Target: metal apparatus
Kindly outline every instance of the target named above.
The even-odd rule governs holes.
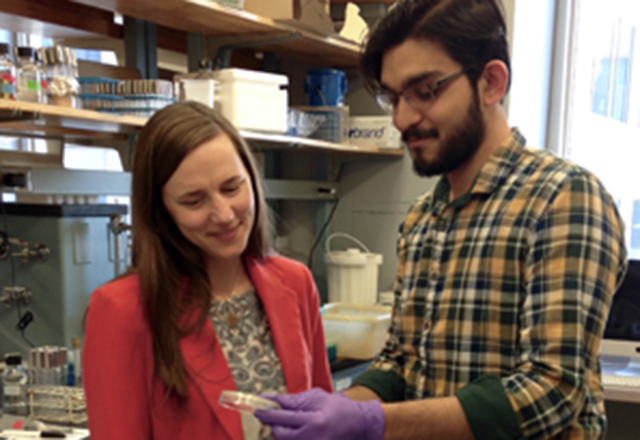
[[[11,338],[0,338],[0,353],[12,351],[24,351],[27,344],[69,346],[73,337],[83,337],[82,322],[92,291],[119,274],[126,263],[126,228],[122,218],[129,212],[127,205],[106,203],[106,196],[128,196],[130,192],[130,172],[62,169],[64,145],[58,147],[52,141],[53,147],[43,154],[13,150],[0,149],[0,186],[2,194],[13,194],[14,203],[0,203],[0,305],[0,324],[4,333],[16,334]],[[112,218],[118,218],[118,228],[113,227]]]

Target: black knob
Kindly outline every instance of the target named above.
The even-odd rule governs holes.
[[[27,187],[27,177],[25,173],[4,173],[2,176],[2,182],[3,186],[14,187]]]

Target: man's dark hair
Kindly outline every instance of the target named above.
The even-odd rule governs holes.
[[[461,64],[474,89],[485,66],[490,60],[500,60],[505,63],[509,72],[509,81],[506,92],[509,90],[511,73],[510,60],[506,35],[506,28],[500,0],[400,0],[391,7],[388,12],[371,31],[366,42],[360,65],[365,81],[370,90],[377,91],[380,87],[383,54],[410,39],[426,39],[441,44],[452,59]]]

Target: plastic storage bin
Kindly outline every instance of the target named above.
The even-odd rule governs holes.
[[[326,339],[337,342],[337,358],[370,359],[377,355],[384,343],[391,320],[391,307],[387,306],[337,303],[329,303],[324,306],[323,321]]]
[[[231,68],[214,71],[214,76],[219,84],[219,93],[216,94],[214,106],[239,129],[283,133],[287,131],[287,123],[288,93],[286,88],[288,84],[288,78],[284,75],[255,71],[244,69]]]

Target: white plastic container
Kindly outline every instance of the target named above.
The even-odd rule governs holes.
[[[325,261],[328,271],[328,290],[329,302],[336,302],[360,304],[376,304],[378,299],[378,267],[382,262],[382,255],[371,253],[364,244],[351,235],[343,233],[334,233],[329,236],[325,243],[326,248]],[[330,246],[331,240],[337,237],[344,237],[356,242],[365,251],[355,248],[350,248],[344,251],[331,251]]]
[[[325,339],[337,342],[337,358],[370,359],[377,355],[383,346],[391,320],[391,307],[387,306],[336,303],[329,303],[324,306],[323,319]]]
[[[179,95],[181,100],[189,100],[199,102],[212,108],[214,108],[214,100],[216,89],[215,80],[211,79],[186,78],[180,80],[178,84],[180,88]]]
[[[288,84],[288,77],[284,75],[234,68],[214,71],[214,76],[219,86],[214,106],[239,129],[283,133],[287,131],[287,121],[288,93],[286,88]]]
[[[348,133],[349,143],[359,145],[369,145],[384,149],[398,149],[402,148],[401,139],[402,136],[400,132],[393,124],[391,116],[350,116]]]

